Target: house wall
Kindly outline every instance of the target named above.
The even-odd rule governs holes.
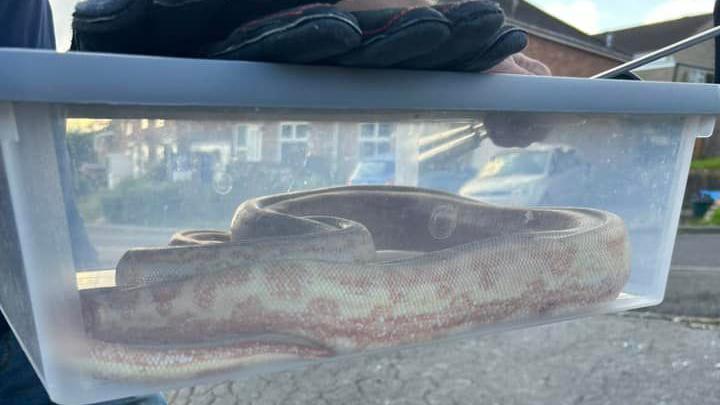
[[[706,41],[697,45],[679,52],[675,54],[675,58],[678,63],[687,64],[710,69],[714,69],[714,41]],[[711,28],[710,23],[704,26],[699,28],[698,32]]]
[[[327,122],[320,122],[311,124],[311,132],[309,142],[309,153],[330,158],[336,157],[337,143],[335,139],[335,123]]]
[[[605,57],[573,47],[549,40],[530,34],[529,37],[529,44],[524,53],[533,58],[541,61],[549,67],[555,76],[580,77],[587,77],[619,65],[621,62],[611,58]]]
[[[340,122],[338,125],[338,142],[337,177],[341,179],[347,179],[355,168],[359,155],[359,125],[355,122]]]
[[[280,157],[279,147],[280,149],[279,140],[279,123],[267,123],[262,125],[260,130],[262,138],[261,147],[262,161],[271,162],[278,162]]]
[[[672,55],[672,59],[676,64],[704,69],[710,72],[714,71],[714,54],[715,50],[713,41],[706,41],[687,49],[683,50]],[[683,67],[669,67],[660,69],[644,70],[636,72],[643,80],[652,81],[687,81],[688,78],[682,76]],[[699,139],[695,142],[694,157],[698,158],[714,156],[720,156],[720,130],[716,129],[714,135],[706,139]],[[711,28],[711,23],[698,28],[698,32]]]
[[[675,67],[668,67],[664,68],[657,69],[636,71],[635,73],[641,78],[646,81],[672,81],[675,73]]]

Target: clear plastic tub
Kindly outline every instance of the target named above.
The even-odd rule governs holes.
[[[657,304],[663,297],[694,139],[711,135],[719,105],[716,86],[513,76],[342,69],[228,62],[1,50],[0,55],[0,139],[10,210],[4,210],[0,305],[54,401],[64,404],[88,403],[279,370],[397,348]]]

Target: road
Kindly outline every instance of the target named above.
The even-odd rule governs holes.
[[[636,404],[688,404],[699,405],[720,403],[720,330],[712,324],[692,327],[685,323],[659,319],[644,319],[636,312],[631,316],[604,316],[508,332],[460,342],[405,350],[383,356],[371,356],[223,384],[188,388],[167,394],[170,404],[259,405],[292,404],[322,405],[343,404],[414,405],[492,404]]]
[[[97,251],[100,263],[98,267],[105,268],[113,268],[122,255],[129,249],[136,247],[150,247],[167,245],[173,234],[177,230],[168,228],[153,228],[134,226],[112,225],[88,225],[87,229],[90,240]]]
[[[673,254],[672,269],[669,275],[665,299],[661,305],[652,309],[654,311],[667,314],[712,317],[720,317],[720,234],[682,234],[677,237]]]
[[[720,317],[720,235],[678,235],[666,303],[651,310],[659,313],[633,312],[617,315],[607,315],[484,336],[457,342],[403,350],[384,355],[374,355],[211,386],[200,386],[165,393],[172,405],[201,404],[252,404],[263,405],[286,404],[374,404],[393,405],[474,404],[714,404],[720,403],[720,322],[714,319],[675,317],[677,313],[701,311],[687,314]],[[147,245],[164,245],[173,230],[142,232],[135,228],[107,229],[101,228],[90,229],[93,239],[107,247],[100,254],[108,261],[116,260],[124,249],[137,244],[141,237]]]
[[[672,263],[674,267],[695,267],[716,268],[720,269],[720,234],[679,234],[676,240]]]

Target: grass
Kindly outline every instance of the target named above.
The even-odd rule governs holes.
[[[711,217],[707,223],[710,225],[720,226],[720,209],[716,209]]]
[[[711,170],[720,170],[720,157],[714,157],[710,158],[700,159],[692,161],[691,166],[692,169]]]
[[[703,218],[688,218],[683,221],[683,225],[692,226],[720,226],[720,208],[717,208],[711,213]]]

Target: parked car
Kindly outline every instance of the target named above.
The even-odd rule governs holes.
[[[353,172],[348,181],[348,185],[391,185],[395,184],[396,176],[396,162],[391,156],[390,158],[377,158],[360,161]],[[418,187],[457,193],[460,187],[470,178],[474,175],[474,171],[446,167],[442,168],[434,167],[432,168],[421,168],[418,174]]]
[[[462,186],[459,194],[496,204],[525,206],[530,205],[551,205],[560,202],[568,202],[583,197],[573,195],[585,189],[579,182],[587,181],[590,165],[578,157],[574,149],[563,146],[542,145],[523,149],[511,149],[500,152],[487,161],[476,176]]]
[[[394,184],[395,176],[395,160],[388,158],[374,158],[376,159],[360,160],[348,181],[348,185],[389,185]]]

